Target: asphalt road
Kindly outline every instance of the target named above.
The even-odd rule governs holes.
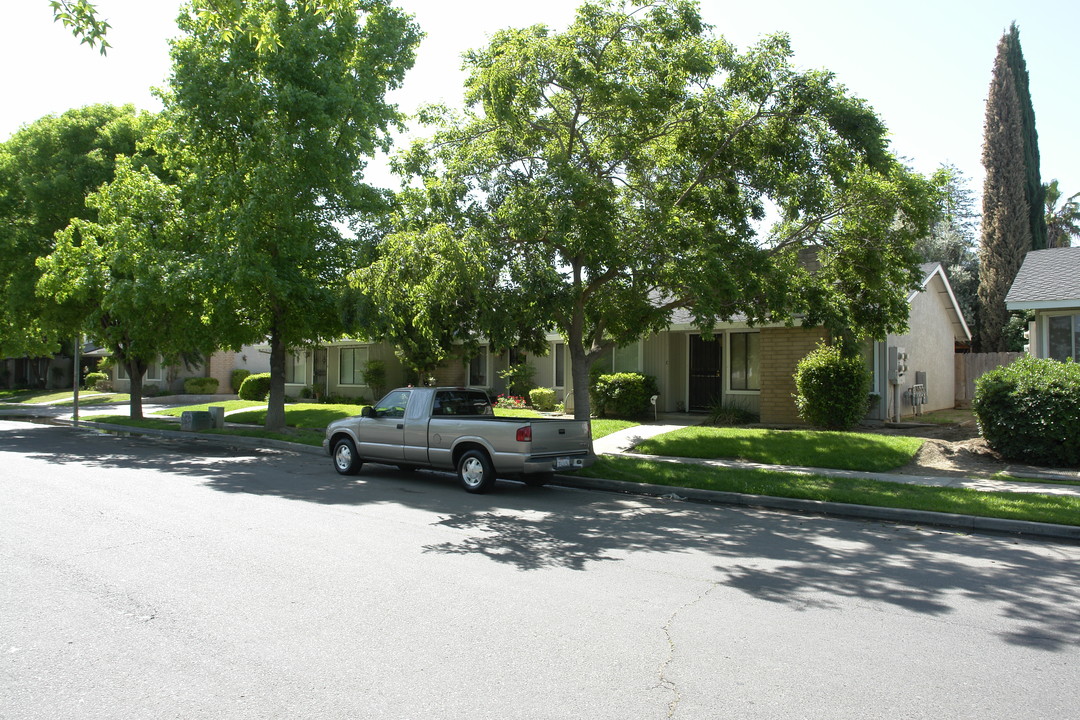
[[[501,482],[490,496],[467,495],[449,475],[366,466],[355,480],[340,479],[325,458],[281,452],[225,449],[203,441],[167,441],[0,420],[0,718],[612,718],[1072,718],[1080,704],[1080,546],[786,514]]]

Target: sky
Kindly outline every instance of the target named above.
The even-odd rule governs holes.
[[[1017,22],[1028,71],[1039,139],[1043,182],[1056,178],[1067,196],[1080,191],[1080,147],[1074,127],[1080,114],[1080,95],[1077,91],[1080,51],[1074,35],[1080,24],[1080,3],[1075,0],[910,0],[886,3],[879,0],[701,0],[701,13],[714,30],[742,50],[774,31],[789,33],[797,68],[830,70],[854,95],[865,99],[886,122],[893,151],[920,172],[930,173],[942,163],[956,164],[969,179],[976,198],[981,196],[983,173],[980,160],[985,103],[997,42],[1012,21]],[[104,58],[52,21],[48,0],[3,0],[4,22],[0,28],[0,140],[42,116],[93,103],[132,104],[149,111],[161,108],[150,88],[164,86],[169,71],[168,38],[175,36],[180,0],[96,0],[101,14],[113,25],[108,38],[113,46]],[[425,35],[414,67],[392,99],[408,114],[427,101],[460,104],[462,92],[461,52],[482,46],[497,29],[543,24],[558,30],[569,24],[581,0],[546,0],[537,3],[508,0],[398,0],[397,4],[414,15]],[[392,187],[397,185],[378,161],[370,167],[369,180]]]

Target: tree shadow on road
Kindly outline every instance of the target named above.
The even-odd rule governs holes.
[[[368,464],[356,479],[339,477],[322,456],[225,447],[211,442],[110,436],[41,426],[22,426],[0,433],[0,452],[15,452],[60,463],[77,463],[91,468],[148,469],[195,478],[215,491],[275,496],[305,502],[338,505],[395,504],[432,513],[432,524],[453,529],[455,539],[424,547],[426,553],[479,555],[525,572],[551,568],[587,571],[600,563],[620,562],[636,553],[703,554],[713,559],[715,574],[705,579],[763,600],[799,608],[840,608],[849,600],[947,619],[960,598],[990,605],[1003,642],[1052,652],[1080,644],[1080,606],[1073,591],[1080,585],[1080,547],[991,535],[971,535],[899,525],[809,516],[559,488],[532,488],[503,480],[489,496],[462,493],[449,473],[403,472]]]

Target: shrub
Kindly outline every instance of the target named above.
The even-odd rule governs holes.
[[[157,397],[160,393],[160,387],[156,384],[148,383],[144,383],[142,387],[142,393],[143,397]]]
[[[251,374],[250,370],[239,368],[232,371],[230,377],[230,387],[234,393],[238,393],[241,386],[245,378]]]
[[[217,378],[203,377],[193,377],[185,379],[184,384],[184,390],[186,394],[194,394],[199,395],[216,393],[218,388],[219,382]]]
[[[238,398],[251,401],[264,401],[269,393],[270,385],[270,373],[249,374],[243,381],[238,392]]]
[[[84,388],[91,389],[100,392],[110,392],[112,388],[111,380],[108,374],[104,372],[91,372],[86,374]]]
[[[752,411],[733,403],[730,402],[726,403],[717,403],[710,408],[709,413],[708,423],[714,425],[741,425],[758,422],[760,418],[757,414]]]
[[[590,389],[590,395],[594,415],[601,417],[610,412],[617,417],[634,418],[647,414],[652,408],[651,397],[659,393],[655,377],[638,373],[615,373],[598,376]]]
[[[386,370],[384,361],[373,359],[365,363],[363,372],[364,382],[372,391],[376,397],[382,397],[385,391],[386,385]]]
[[[544,412],[552,412],[555,408],[556,393],[554,389],[546,388],[535,388],[529,391],[530,402],[535,409]]]
[[[798,363],[795,378],[797,392],[795,400],[799,415],[811,425],[832,430],[847,430],[856,425],[867,413],[871,374],[861,357],[844,357],[839,348],[822,343]]]
[[[983,435],[990,447],[1008,459],[1035,464],[1055,466],[1080,466],[1080,379],[1080,363],[1023,357],[1010,364],[987,372],[977,380],[972,407]]]
[[[535,369],[525,361],[517,364],[509,366],[506,370],[498,371],[498,376],[507,382],[507,393],[514,396],[526,396],[534,386],[533,377],[535,373]]]

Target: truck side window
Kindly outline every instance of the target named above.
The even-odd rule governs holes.
[[[405,413],[405,409],[408,403],[410,392],[406,390],[397,390],[389,393],[377,403],[374,411],[375,417],[400,418],[404,418]]]

